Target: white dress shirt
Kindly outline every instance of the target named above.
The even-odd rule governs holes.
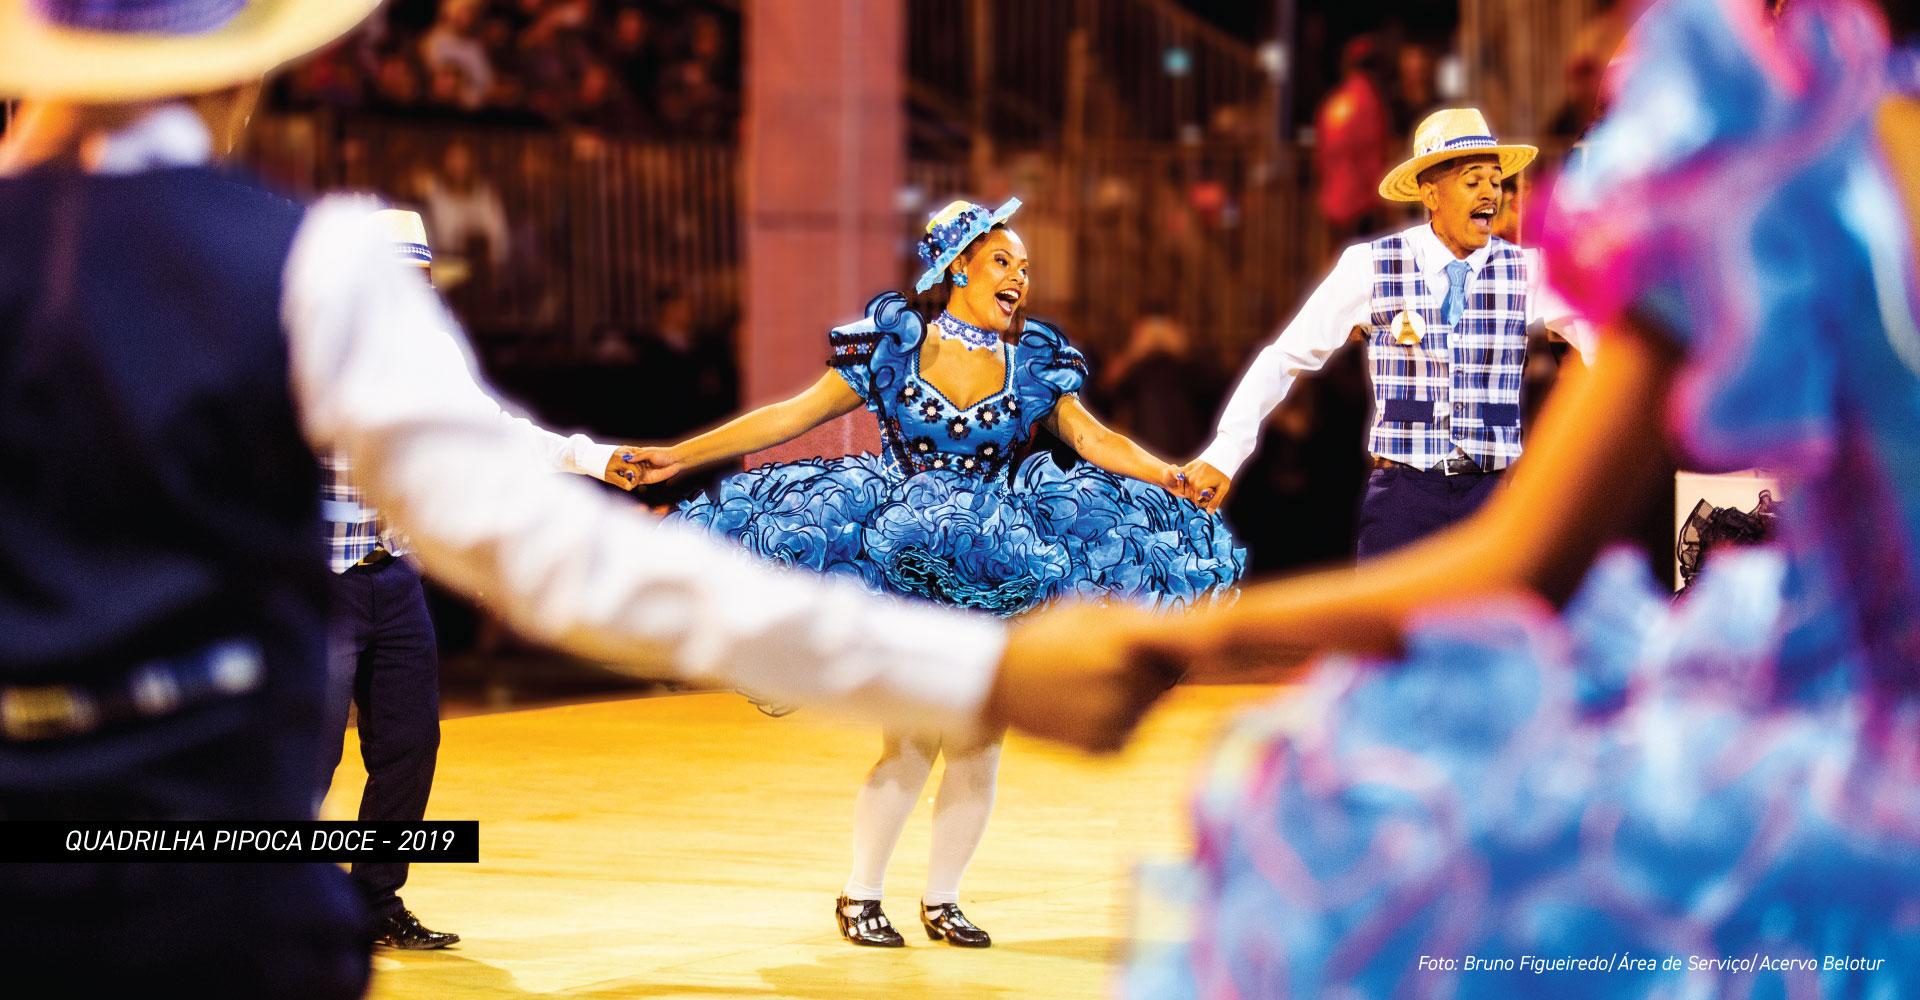
[[[1255,358],[1225,405],[1214,440],[1199,457],[1231,479],[1257,447],[1265,418],[1284,399],[1299,375],[1319,370],[1332,353],[1346,343],[1354,327],[1369,328],[1373,323],[1371,303],[1374,278],[1371,245],[1363,243],[1346,248],[1328,277],[1313,291],[1292,321]],[[1588,353],[1587,328],[1543,279],[1544,269],[1539,250],[1526,249],[1529,325],[1546,325],[1568,339],[1584,355]],[[1441,300],[1450,284],[1445,267],[1456,259],[1426,223],[1400,234],[1413,249],[1421,276]],[[1492,243],[1468,255],[1469,282],[1479,275],[1492,253]]]
[[[387,518],[405,532],[429,574],[485,602],[521,631],[556,646],[649,676],[746,687],[780,700],[837,709],[902,726],[964,732],[976,725],[1005,643],[1005,629],[992,619],[872,595],[853,583],[773,568],[696,528],[662,521],[570,477],[550,475],[558,455],[501,415],[501,407],[481,385],[457,325],[428,286],[396,259],[369,214],[380,205],[370,200],[334,197],[309,208],[285,265],[282,310],[294,400],[304,435],[318,455],[336,448],[352,457],[355,479]],[[204,127],[192,110],[175,104],[156,111],[83,157],[93,169],[133,170],[206,161],[210,151]],[[583,468],[601,460],[598,452],[566,460]]]

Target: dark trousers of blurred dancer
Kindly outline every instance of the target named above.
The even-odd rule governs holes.
[[[359,746],[367,777],[357,812],[361,821],[418,821],[424,818],[435,771],[439,740],[436,638],[419,572],[408,562],[378,550],[335,575],[328,652],[328,720],[319,783],[323,794],[341,758],[348,702],[356,708]],[[409,876],[406,862],[354,862],[350,874],[375,916],[378,943],[414,949],[443,947],[459,940],[457,935],[424,929],[397,895]]]

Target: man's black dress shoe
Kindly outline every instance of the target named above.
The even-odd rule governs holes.
[[[428,950],[444,948],[461,940],[458,934],[433,931],[424,927],[410,910],[403,909],[398,913],[384,918],[380,921],[375,939],[376,944],[407,950]]]
[[[985,948],[991,946],[991,939],[988,933],[971,922],[955,903],[942,904],[930,908],[923,903],[921,907],[921,921],[930,940],[945,940],[953,946],[968,948]]]
[[[840,931],[846,940],[857,945],[875,947],[904,947],[905,941],[893,926],[876,900],[857,901],[843,895],[837,899],[835,912]],[[854,908],[854,912],[849,914],[849,908]]]

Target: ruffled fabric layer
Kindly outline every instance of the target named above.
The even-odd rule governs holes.
[[[1857,0],[1805,0],[1790,5],[1776,27],[1757,5],[1704,0],[1661,0],[1635,27],[1619,95],[1553,193],[1543,240],[1552,279],[1588,319],[1607,325],[1629,314],[1685,341],[1689,363],[1675,396],[1676,427],[1692,461],[1716,467],[1821,468],[1834,460],[1840,401],[1854,377],[1837,360],[1854,349],[1846,330],[1877,331],[1883,323],[1874,286],[1874,230],[1891,229],[1889,256],[1901,257],[1900,206],[1873,155],[1874,112],[1885,93],[1889,43],[1877,15]]]
[[[1407,657],[1394,662],[1324,661],[1297,690],[1239,719],[1227,732],[1195,792],[1193,862],[1149,871],[1137,909],[1143,918],[1121,994],[1136,998],[1328,997],[1374,1000],[1415,996],[1642,998],[1660,996],[1908,996],[1920,989],[1920,805],[1911,758],[1861,753],[1872,714],[1843,689],[1783,711],[1775,706],[1768,668],[1792,608],[1781,598],[1787,565],[1778,552],[1753,548],[1717,558],[1689,599],[1674,604],[1630,552],[1599,562],[1562,620],[1535,602],[1435,611],[1407,639]],[[1755,955],[1814,959],[1813,966],[1703,970],[1687,958]],[[1608,960],[1609,972],[1519,965],[1522,956]],[[1617,956],[1680,956],[1680,965],[1626,966]],[[1883,961],[1842,970],[1823,963],[1828,956]],[[1463,967],[1465,955],[1516,964]]]
[[[864,523],[888,496],[891,484],[876,460],[813,460],[770,465],[725,479],[715,491],[685,502],[674,515],[737,542],[759,559],[818,572],[856,576],[875,587],[880,579],[864,556]]]
[[[759,558],[821,572],[855,576],[872,589],[1010,617],[1065,599],[1124,602],[1162,611],[1183,608],[1226,596],[1244,571],[1245,555],[1220,519],[1158,487],[1108,473],[1085,463],[1064,471],[1045,454],[1030,457],[1006,484],[938,470],[890,480],[879,458],[865,455],[771,465],[730,477],[712,494],[683,504],[676,516],[740,543]]]
[[[1891,51],[1883,19],[1861,0],[1795,0],[1776,24],[1767,22],[1759,5],[1709,0],[1659,0],[1637,24],[1618,98],[1554,193],[1544,241],[1552,277],[1589,318],[1606,324],[1626,316],[1682,340],[1688,360],[1670,395],[1671,424],[1691,467],[1705,469],[1768,468],[1785,486],[1781,536],[1797,561],[1795,587],[1832,608],[1801,616],[1792,660],[1778,665],[1793,687],[1848,662],[1862,649],[1874,684],[1911,691],[1920,686],[1920,449],[1920,269],[1899,196],[1878,145],[1877,112],[1915,56]]]

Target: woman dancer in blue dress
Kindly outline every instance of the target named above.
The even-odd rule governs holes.
[[[958,201],[934,216],[918,249],[927,266],[917,290],[943,285],[945,308],[927,322],[896,292],[872,300],[863,319],[830,332],[830,370],[807,391],[674,446],[635,451],[645,484],[771,447],[864,405],[880,420],[883,454],[770,465],[726,479],[716,493],[685,504],[678,515],[739,541],[757,555],[819,571],[856,575],[875,590],[1012,616],[1064,599],[1118,601],[1163,611],[1195,606],[1234,586],[1245,562],[1219,518],[1174,495],[1174,467],[1093,419],[1076,395],[1087,374],[1083,358],[1055,329],[1023,317],[1028,285],[1027,249],[1005,222],[1019,204],[1015,199],[998,210]],[[958,908],[958,885],[984,830],[992,802],[1001,742],[996,732],[956,746],[905,733],[887,733],[882,754],[856,799],[853,870],[835,911],[842,935],[857,945],[897,947],[905,944],[880,907],[889,858],[939,752],[947,755],[945,775],[935,801],[930,869],[920,917],[928,937],[963,947],[988,947],[991,939]],[[1085,459],[1066,472],[1043,453],[1025,457],[1036,427],[1052,431]]]

